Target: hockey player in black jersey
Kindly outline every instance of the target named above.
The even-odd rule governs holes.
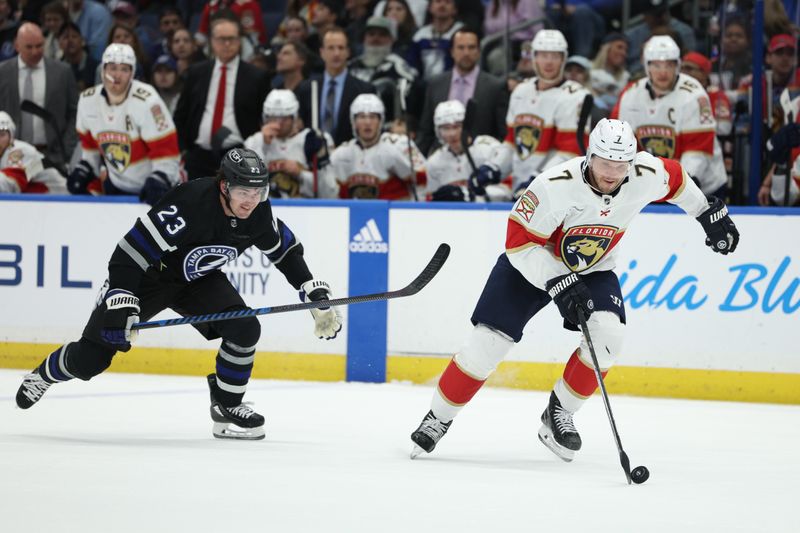
[[[326,282],[314,279],[303,257],[303,248],[287,225],[273,216],[268,199],[268,172],[262,160],[252,150],[237,148],[229,151],[223,158],[217,176],[190,181],[172,190],[146,214],[142,216],[119,242],[109,261],[109,276],[80,339],[58,348],[25,378],[16,396],[17,406],[25,410],[37,402],[51,385],[75,378],[88,380],[107,369],[117,351],[129,351],[137,333],[130,328],[141,319],[145,321],[167,307],[182,315],[208,314],[248,308],[220,268],[251,246],[259,248],[301,294],[301,298],[313,300],[330,299],[330,288]],[[194,325],[206,339],[223,339],[216,358],[216,373],[208,376],[214,436],[219,438],[264,439],[264,418],[242,402],[253,365],[256,345],[260,335],[260,323],[256,317]],[[336,337],[342,326],[341,314],[335,307],[312,310],[317,337],[329,339]]]

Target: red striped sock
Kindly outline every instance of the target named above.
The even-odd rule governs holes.
[[[565,368],[563,375],[563,381],[574,393],[580,397],[587,398],[592,395],[598,386],[596,376],[593,367],[588,365],[578,357],[578,350],[576,350],[570,358]],[[607,374],[607,370],[601,374],[604,378]]]
[[[438,386],[439,390],[446,401],[457,406],[463,405],[470,401],[485,382],[485,380],[479,380],[469,375],[459,367],[454,358],[449,364],[440,378]]]

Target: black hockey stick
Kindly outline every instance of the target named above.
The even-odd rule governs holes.
[[[586,125],[589,121],[593,107],[593,97],[591,94],[587,94],[583,101],[580,113],[576,134],[577,142],[581,152],[581,155],[586,155],[586,150],[584,137]]]
[[[409,126],[409,114],[407,108],[406,94],[409,89],[408,84],[408,80],[405,78],[401,78],[398,84],[398,90],[400,101],[400,106],[406,126],[407,145],[409,157],[409,163],[411,171],[411,179],[410,190],[415,202],[419,200],[417,192],[417,179],[416,172],[414,168],[414,155],[412,149],[411,133]]]
[[[26,99],[21,102],[20,107],[21,111],[34,115],[41,119],[55,131],[59,150],[61,154],[63,162],[58,169],[67,175],[66,169],[66,165],[70,158],[70,156],[67,152],[64,144],[63,133],[59,128],[56,122],[54,115],[48,110],[31,101]]]
[[[790,148],[789,152],[789,156],[787,162],[787,169],[785,177],[784,190],[784,206],[790,206],[790,188],[792,177],[792,173],[794,162],[792,158],[792,151]],[[788,117],[787,124],[792,124],[794,121],[794,117],[792,112],[788,112]]]
[[[318,308],[386,300],[414,295],[423,289],[438,273],[448,258],[450,251],[450,246],[443,242],[422,272],[410,283],[400,290],[328,300],[312,301],[302,303],[252,309],[241,310],[152,321],[135,324],[132,328],[138,330],[188,324],[195,324],[216,321],[235,319],[270,314],[290,312]]]
[[[619,454],[620,462],[625,474],[629,486],[632,481],[638,484],[643,483],[649,476],[649,472],[646,467],[640,466],[635,469],[635,474],[632,476],[629,457],[624,450],[617,430],[608,395],[604,382],[595,350],[586,322],[583,309],[578,307],[578,317],[581,329],[588,345],[597,381],[600,387],[601,393],[612,431]]]

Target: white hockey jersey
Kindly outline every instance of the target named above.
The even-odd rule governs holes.
[[[541,91],[537,88],[537,78],[532,78],[519,84],[511,94],[506,120],[507,126],[507,135],[504,143],[495,150],[492,162],[499,167],[503,176],[512,174],[514,188],[549,167],[581,154],[576,134],[583,101],[588,92],[581,84],[570,80],[565,80],[557,86]],[[588,145],[589,128],[587,123],[584,134],[584,146]]]
[[[584,180],[582,168],[586,158],[578,157],[546,170],[534,180],[515,204],[509,216],[506,241],[506,253],[513,266],[522,273],[529,282],[543,290],[548,280],[571,272],[584,273],[612,270],[615,266],[617,246],[633,218],[648,204],[655,201],[666,201],[677,205],[695,218],[710,207],[705,196],[677,161],[653,156],[645,152],[638,152],[634,160],[629,177],[612,195],[599,195]],[[698,240],[702,235],[702,228],[698,225]]]
[[[442,186],[450,184],[459,186],[466,189],[472,168],[465,153],[457,155],[446,146],[441,146],[431,155],[427,158],[426,170],[427,176],[427,197],[431,195]],[[469,148],[474,164],[478,167],[490,160],[494,150],[501,144],[495,138],[487,135],[477,136]],[[511,199],[510,191],[505,184],[487,186],[487,193],[493,201],[507,201]]]
[[[365,150],[356,138],[341,144],[332,155],[333,176],[339,188],[339,197],[344,198],[381,199],[394,200],[409,199],[409,179],[415,179],[417,184],[424,182],[426,175],[426,161],[414,143],[410,143],[413,156],[413,178],[409,154],[409,139],[404,135],[383,132],[378,142]]]
[[[716,137],[716,124],[709,96],[697,80],[685,74],[679,74],[674,89],[663,97],[655,98],[650,88],[648,78],[641,79],[624,90],[610,117],[629,122],[639,142],[640,148],[654,155],[678,160],[687,172],[699,181],[704,192],[711,193],[720,188],[727,180],[721,146]]]
[[[33,146],[26,142],[14,139],[0,156],[0,193],[38,193],[67,194],[66,180],[55,168],[44,168],[43,163],[44,156]]]
[[[307,127],[293,136],[282,139],[275,137],[269,145],[265,143],[261,131],[256,132],[245,140],[244,146],[260,154],[269,171],[271,187],[283,198],[314,198],[314,178],[312,168],[312,162],[307,160],[304,148],[306,137],[310,131]],[[331,164],[318,171],[317,179],[318,183],[318,197],[325,198],[335,198],[338,193],[338,188],[330,186],[332,179],[326,176],[331,170]],[[297,161],[304,169],[296,178],[285,171],[285,166],[288,161]],[[333,151],[334,143],[330,135],[325,133],[325,137],[328,147],[329,153]]]
[[[116,188],[131,194],[138,194],[148,176],[154,172],[162,172],[172,184],[180,183],[179,164],[180,155],[177,136],[172,118],[166,106],[154,88],[148,84],[133,80],[126,100],[118,105],[109,105],[102,84],[88,89],[80,95],[77,112],[76,127],[81,143],[81,158],[89,163],[98,176],[102,159],[108,171],[108,178]]]

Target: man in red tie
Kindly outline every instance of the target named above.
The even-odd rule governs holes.
[[[179,132],[179,141],[189,179],[212,175],[216,170],[221,152],[242,145],[244,139],[260,129],[261,104],[270,88],[270,79],[266,73],[240,59],[241,40],[241,28],[237,20],[219,16],[211,22],[211,48],[215,59],[193,65],[188,71],[184,90],[177,104],[174,119]]]

